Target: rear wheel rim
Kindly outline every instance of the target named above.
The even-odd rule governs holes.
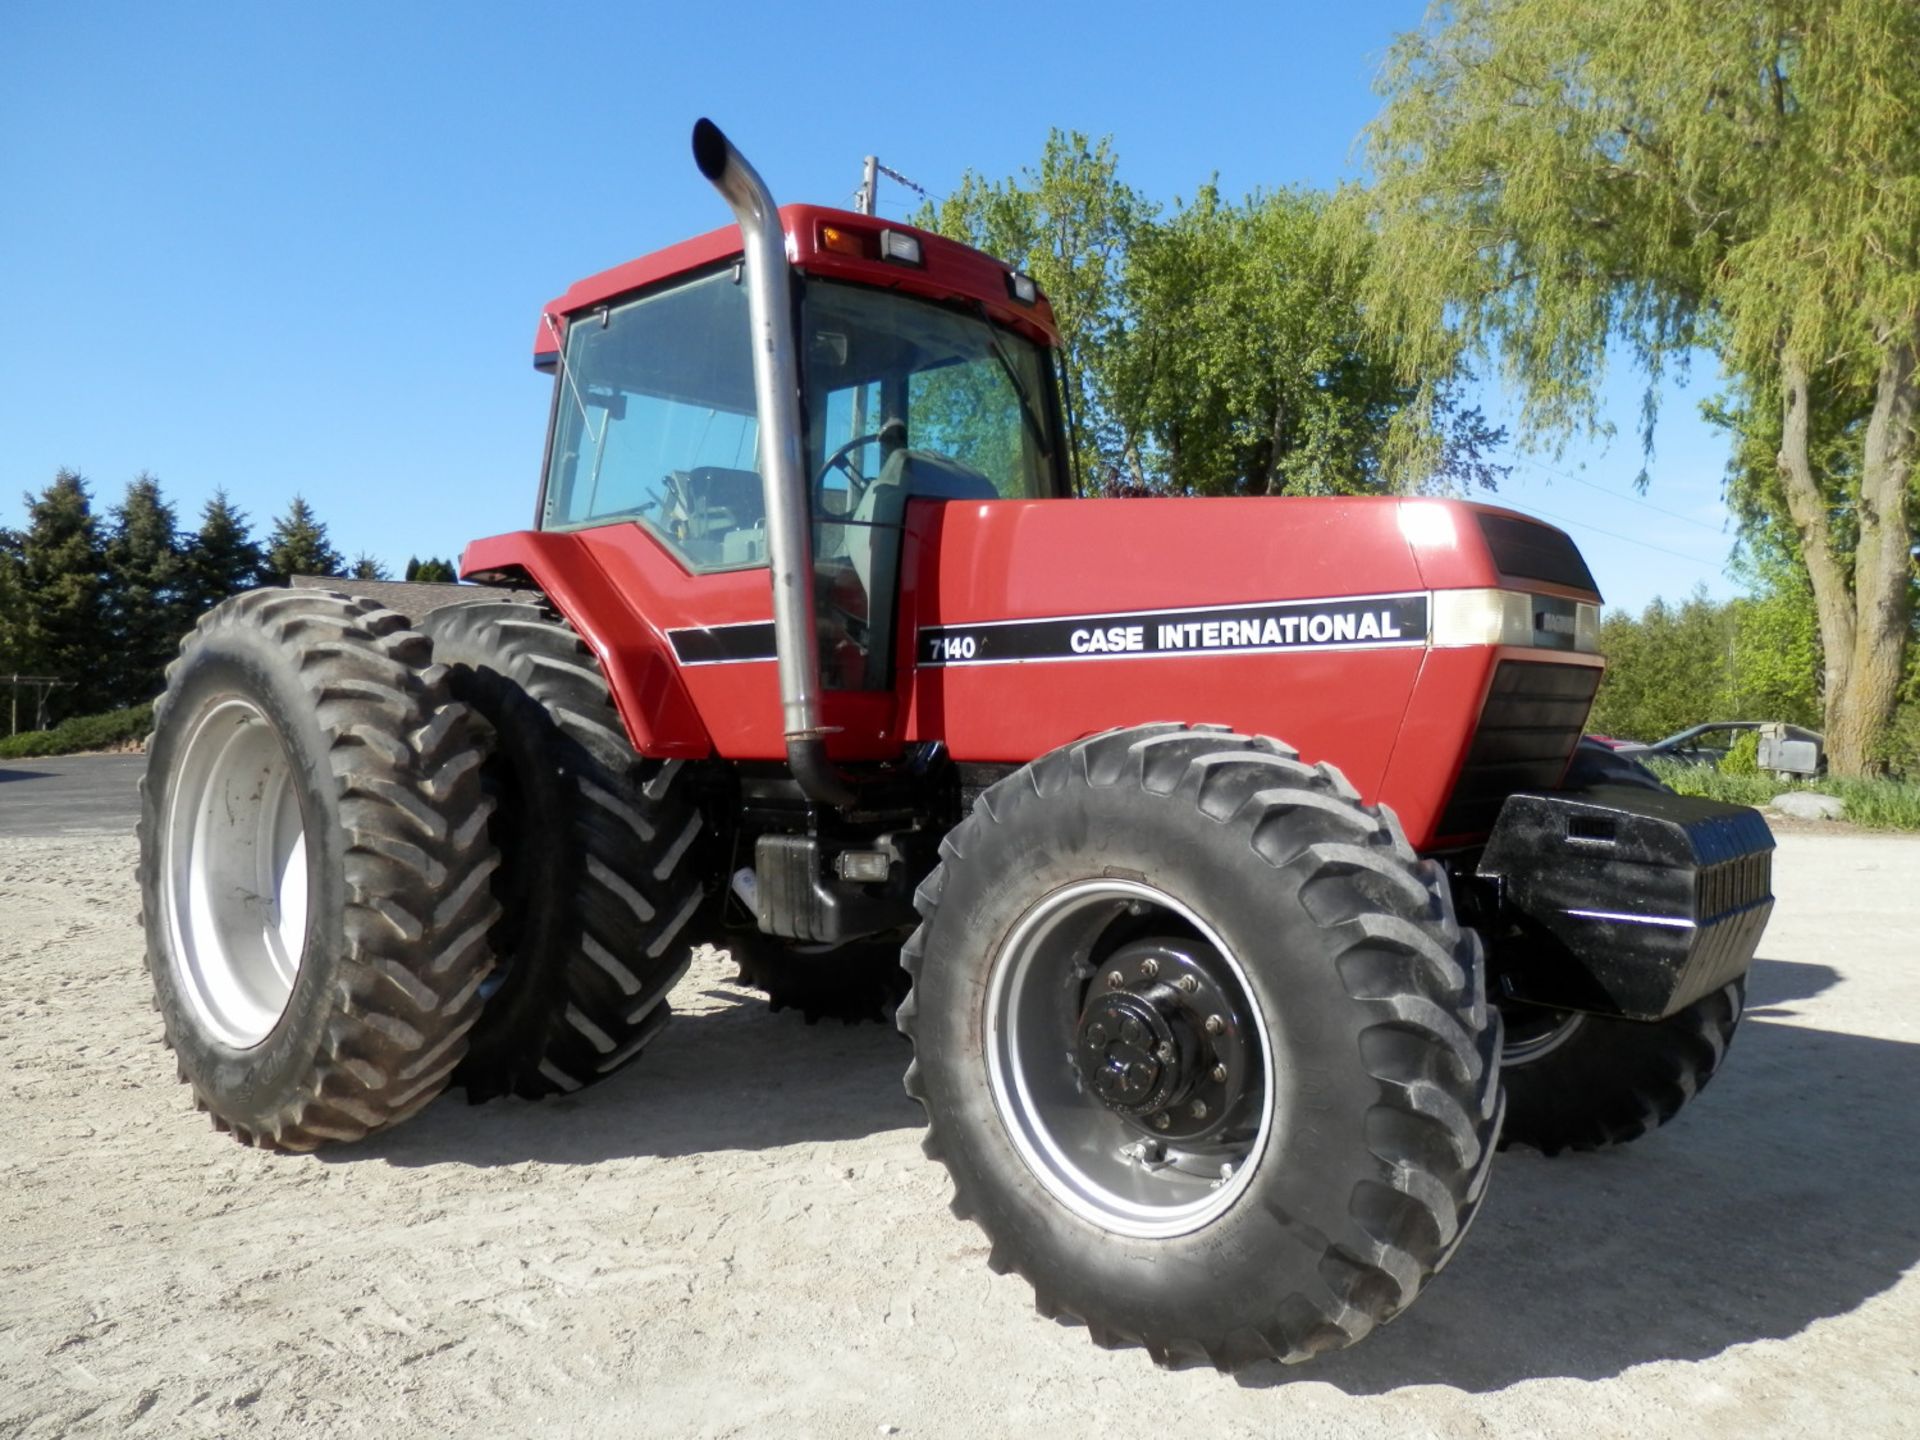
[[[301,793],[285,743],[261,709],[245,697],[220,696],[198,716],[174,766],[160,859],[170,962],[180,990],[208,1035],[233,1049],[252,1049],[270,1036],[288,1007],[304,954],[309,910],[308,842]]]
[[[1046,1190],[1076,1216],[1111,1233],[1137,1238],[1168,1238],[1198,1231],[1217,1220],[1241,1198],[1274,1141],[1276,1088],[1272,1030],[1242,964],[1202,917],[1166,892],[1139,882],[1104,878],[1070,883],[1036,903],[1007,935],[989,977],[984,1011],[988,1085],[1001,1121],[1025,1163]],[[1211,1122],[1195,1120],[1190,1099],[1148,1114],[1122,1111],[1095,1094],[1075,1056],[1097,1001],[1115,971],[1101,956],[1116,924],[1124,924],[1193,980],[1194,1013],[1172,1017],[1184,1037],[1200,1036],[1200,1087],[1225,1070],[1233,1076],[1232,1102]],[[1177,1133],[1210,1124],[1216,1131],[1183,1139]],[[1176,935],[1156,934],[1161,917]]]

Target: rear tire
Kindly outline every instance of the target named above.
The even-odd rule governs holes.
[[[943,861],[918,892],[923,923],[902,954],[915,985],[898,1016],[916,1051],[906,1088],[928,1111],[925,1150],[951,1171],[954,1211],[986,1232],[992,1268],[1024,1275],[1043,1314],[1082,1321],[1100,1346],[1143,1345],[1159,1364],[1205,1359],[1223,1370],[1270,1358],[1295,1361],[1350,1344],[1403,1310],[1451,1255],[1480,1204],[1498,1130],[1499,1017],[1488,1008],[1477,940],[1456,925],[1443,873],[1415,857],[1389,814],[1366,805],[1331,767],[1306,765],[1272,741],[1166,724],[1115,731],[1051,753],[990,788],[942,844]],[[1151,1044],[1128,1025],[1143,1002],[1170,1032]]]
[[[503,908],[493,939],[503,970],[474,1032],[470,1052],[455,1078],[474,1103],[508,1093],[531,1099],[577,1090],[607,1077],[635,1059],[670,1017],[666,997],[692,960],[685,926],[703,898],[697,861],[703,824],[684,761],[643,761],[632,749],[595,658],[566,621],[539,605],[511,600],[478,600],[435,609],[420,621],[437,659],[448,666],[450,690],[491,726],[495,740],[483,773],[499,804],[490,828],[503,862],[494,884]]]
[[[157,707],[142,792],[140,882],[149,967],[167,1041],[199,1107],[243,1143],[298,1152],[361,1137],[407,1118],[435,1098],[464,1052],[492,955],[485,939],[497,913],[487,885],[496,860],[484,831],[489,807],[479,788],[480,756],[463,706],[450,701],[425,639],[375,602],[320,591],[268,589],[237,596],[208,613],[183,643]]]

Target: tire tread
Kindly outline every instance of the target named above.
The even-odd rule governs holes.
[[[1076,777],[1087,786],[1131,785],[1194,805],[1207,818],[1236,830],[1269,865],[1299,874],[1303,894],[1317,886],[1350,897],[1344,912],[1313,917],[1335,944],[1335,962],[1355,1004],[1371,1017],[1360,1038],[1378,1093],[1368,1140],[1379,1170],[1356,1185],[1348,1207],[1362,1246],[1311,1237],[1324,1251],[1321,1292],[1282,1296],[1268,1324],[1218,1334],[1133,1335],[1100,1315],[1074,1312],[1048,1282],[1044,1267],[989,1233],[996,1261],[1028,1280],[1041,1313],[1084,1325],[1098,1346],[1142,1345],[1161,1364],[1201,1358],[1226,1371],[1266,1358],[1292,1362],[1353,1343],[1400,1312],[1454,1252],[1484,1195],[1501,1115],[1498,1079],[1500,1017],[1488,1005],[1478,939],[1457,924],[1443,870],[1415,855],[1389,811],[1364,804],[1337,769],[1302,763],[1293,749],[1272,738],[1235,735],[1219,728],[1158,724],[1108,732],[1052,752],[989,788],[941,844],[942,860],[915,894],[922,923],[901,951],[913,985],[897,1013],[897,1027],[913,1041],[920,1024],[919,983],[928,962],[926,939],[946,888],[948,868],[992,846],[1006,787],[1023,786],[1048,796]],[[928,1112],[922,1150],[939,1160],[949,1148],[917,1058],[906,1070],[905,1091]],[[961,1168],[951,1166],[954,1213],[964,1219],[980,1215]]]

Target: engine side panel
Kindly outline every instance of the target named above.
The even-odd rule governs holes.
[[[1159,720],[1207,721],[1282,736],[1310,758],[1337,762],[1364,793],[1376,794],[1423,657],[1425,601],[1421,576],[1389,502],[1337,500],[1131,500],[915,505],[910,515],[902,610],[903,666],[914,662],[906,721],[908,739],[942,739],[960,760],[1020,761],[1103,728]],[[1394,597],[1419,596],[1420,630],[1376,620],[1365,641],[1262,645],[1207,646],[1207,623],[1276,620],[1262,638],[1301,634],[1311,612],[1281,602],[1352,599],[1359,610],[1395,614]],[[1024,645],[998,644],[975,623],[1065,616],[1086,621],[1051,630],[1029,626]],[[962,650],[943,663],[925,649],[930,627]],[[919,630],[922,649],[905,650]]]
[[[1456,783],[1503,735],[1480,736],[1483,717],[1497,718],[1503,660],[1581,679],[1598,672],[1598,657],[1511,647],[1426,648],[1430,589],[1514,586],[1487,546],[1479,516],[1506,513],[1457,502],[1328,498],[914,504],[909,513],[898,666],[907,679],[904,725],[907,740],[941,740],[958,760],[1018,762],[1102,728],[1161,720],[1204,721],[1283,738],[1309,760],[1334,762],[1369,800],[1391,804],[1417,848],[1442,842],[1441,825]],[[1530,586],[1591,598],[1575,585]],[[1357,633],[1334,626],[1358,616]]]
[[[941,742],[957,761],[1020,763],[1101,729],[1161,720],[1205,722],[1282,737],[1310,760],[1336,763],[1367,799],[1391,804],[1416,848],[1471,841],[1485,825],[1462,829],[1456,787],[1498,788],[1509,766],[1517,788],[1551,788],[1583,720],[1600,659],[1568,651],[1488,646],[1428,648],[1432,591],[1504,586],[1593,598],[1584,586],[1516,574],[1490,550],[1479,516],[1506,514],[1459,502],[1327,498],[912,502],[905,519],[893,691],[824,691],[829,752],[839,761],[888,760],[911,742]],[[650,755],[777,761],[784,758],[766,569],[692,575],[640,525],[616,524],[571,533],[527,532],[476,542],[463,558],[463,574],[527,575],[567,614],[603,662],[636,747]]]

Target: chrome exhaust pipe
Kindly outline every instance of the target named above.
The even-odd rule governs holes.
[[[731,207],[742,232],[751,331],[779,688],[789,763],[804,792],[818,803],[845,806],[856,799],[852,788],[827,759],[820,709],[820,675],[813,583],[810,520],[790,271],[776,202],[763,180],[717,126],[703,117],[693,126],[692,147],[696,165]]]

